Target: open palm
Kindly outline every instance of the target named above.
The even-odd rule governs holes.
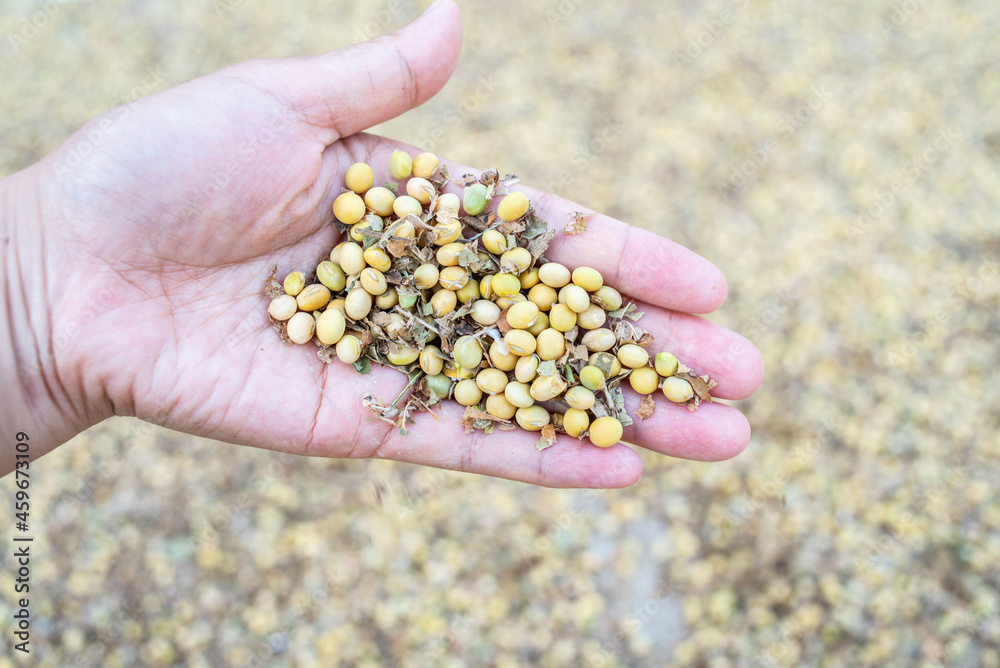
[[[246,62],[163,92],[94,120],[79,136],[104,128],[97,149],[76,167],[56,169],[65,227],[59,232],[60,252],[75,258],[73,302],[111,295],[71,349],[92,384],[101,388],[102,412],[133,415],[179,430],[227,441],[302,454],[336,457],[380,457],[558,486],[624,486],[638,480],[642,462],[626,444],[600,450],[562,435],[556,446],[539,453],[532,445],[538,436],[519,431],[465,434],[459,423],[462,407],[446,401],[433,416],[422,413],[406,437],[361,406],[365,393],[392,400],[407,382],[397,371],[378,368],[363,376],[344,364],[322,364],[313,346],[283,346],[265,318],[264,281],[274,263],[282,273],[312,266],[338,241],[330,210],[349,164],[362,160],[375,167],[377,184],[387,179],[386,158],[401,144],[359,132],[424,102],[444,84],[455,65],[462,33],[457,6],[446,1],[397,34],[318,57]],[[642,326],[699,372],[718,379],[717,397],[742,398],[756,389],[764,373],[758,352],[739,336],[690,314],[711,311],[725,300],[725,280],[714,266],[670,241],[599,215],[582,236],[558,236],[548,255],[570,266],[591,265],[647,312]],[[703,405],[696,413],[661,400],[653,417],[626,430],[624,439],[664,454],[710,460],[733,456],[747,444],[750,429],[740,412],[723,404]],[[576,205],[524,187],[541,217],[560,225]],[[47,162],[62,166],[75,145],[72,139]],[[449,162],[452,175],[475,171]],[[69,299],[54,308],[70,313]],[[633,412],[639,399],[628,397]]]

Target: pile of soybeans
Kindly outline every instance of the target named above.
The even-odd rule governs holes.
[[[338,360],[368,374],[372,362],[401,370],[411,379],[403,393],[387,406],[371,395],[363,399],[378,418],[398,426],[404,434],[413,414],[450,398],[467,407],[463,422],[467,429],[521,429],[543,432],[537,448],[553,445],[558,431],[605,448],[618,443],[632,419],[625,410],[622,381],[643,397],[637,417],[648,418],[655,405],[650,396],[659,389],[667,399],[695,410],[701,401],[711,401],[712,379],[694,373],[669,352],[648,353],[654,337],[634,324],[642,315],[592,267],[570,268],[543,258],[554,233],[534,212],[526,194],[507,191],[517,180],[491,170],[454,181],[464,189],[463,196],[443,191],[450,176],[434,154],[395,151],[389,159],[390,182],[373,188],[374,172],[368,164],[356,163],[347,170],[344,191],[333,201],[334,224],[350,236],[309,272],[293,271],[277,282],[277,267],[267,281],[268,313],[282,340],[291,344],[315,344],[324,363]],[[577,233],[587,228],[582,214],[566,232]]]

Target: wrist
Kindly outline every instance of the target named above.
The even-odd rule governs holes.
[[[0,281],[5,307],[0,313],[0,372],[7,395],[0,409],[5,446],[0,447],[0,476],[13,469],[15,459],[10,436],[20,431],[30,434],[33,456],[44,454],[105,417],[90,398],[99,393],[88,378],[85,366],[74,352],[79,328],[77,322],[59,322],[65,304],[75,293],[69,258],[63,251],[55,193],[45,192],[36,166],[0,180],[0,249],[3,259]]]

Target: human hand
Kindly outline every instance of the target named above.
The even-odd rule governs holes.
[[[458,421],[464,408],[448,401],[431,415],[420,413],[408,436],[372,417],[360,400],[367,393],[393,398],[407,382],[402,373],[379,368],[364,376],[345,365],[320,363],[312,346],[284,347],[264,318],[263,282],[275,263],[283,273],[312,265],[339,241],[330,212],[348,166],[362,160],[376,168],[376,184],[388,179],[381,167],[401,144],[359,132],[422,103],[443,87],[457,62],[462,28],[457,5],[445,0],[395,35],[315,57],[246,62],[170,89],[96,118],[46,160],[3,182],[7,216],[50,282],[40,297],[47,306],[45,317],[33,317],[34,344],[15,344],[14,350],[52,350],[34,383],[35,395],[49,393],[47,414],[63,422],[49,439],[56,443],[112,414],[134,415],[172,429],[236,443],[315,456],[385,458],[497,476],[551,486],[618,487],[634,483],[642,473],[640,457],[625,444],[602,450],[561,435],[557,445],[539,453],[532,445],[538,436],[520,431],[465,434]],[[726,296],[725,279],[714,266],[671,241],[598,215],[581,236],[558,235],[546,255],[569,266],[592,265],[645,312],[643,323],[662,347],[719,382],[712,394],[726,400],[747,397],[760,384],[764,369],[758,352],[742,337],[689,313],[711,312]],[[749,441],[749,426],[740,411],[723,404],[703,404],[696,413],[661,400],[653,417],[625,429],[625,440],[667,455],[714,461],[738,454]],[[541,217],[557,225],[580,206],[521,186]],[[102,138],[90,155],[74,166],[70,155],[93,132]],[[55,346],[53,332],[76,320],[71,344]],[[81,302],[103,305],[84,321],[75,315]],[[474,171],[444,160],[454,176]],[[16,281],[21,287],[29,283],[22,267]],[[632,414],[639,399],[627,389]]]

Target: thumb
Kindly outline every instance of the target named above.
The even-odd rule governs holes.
[[[462,21],[458,6],[451,0],[438,0],[415,21],[390,35],[378,37],[367,42],[314,56],[258,61],[257,66],[265,70],[256,82],[316,127],[333,131],[335,135],[327,143],[356,133],[397,116],[425,102],[444,86],[456,66],[462,40]]]

